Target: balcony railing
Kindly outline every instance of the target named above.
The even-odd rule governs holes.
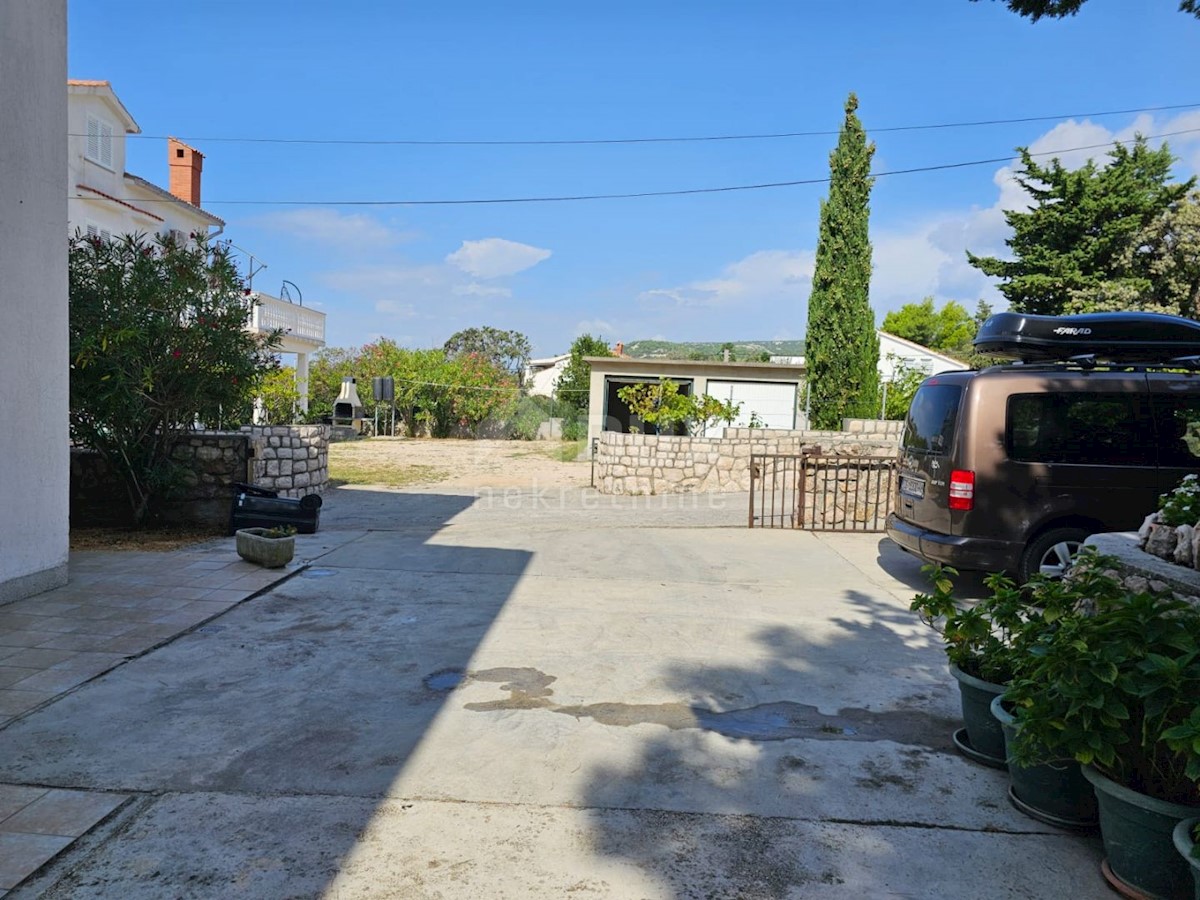
[[[325,313],[284,300],[262,292],[255,292],[250,296],[258,302],[253,307],[251,317],[251,326],[255,331],[266,332],[280,329],[285,333],[285,337],[322,346],[325,344]]]

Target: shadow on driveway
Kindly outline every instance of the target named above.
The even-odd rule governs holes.
[[[71,871],[53,886],[52,896],[321,896],[438,713],[529,563],[529,552],[433,542],[474,500],[465,496],[358,491],[331,495],[322,528],[374,528],[325,555],[298,576],[146,656],[132,662],[0,732],[0,781],[145,793],[129,827],[99,852],[86,874]],[[246,864],[247,841],[260,847],[252,865]]]

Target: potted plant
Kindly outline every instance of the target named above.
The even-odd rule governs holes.
[[[1200,818],[1191,818],[1180,821],[1176,826],[1173,833],[1173,837],[1176,848],[1190,867],[1194,885],[1194,900],[1200,900]]]
[[[276,568],[284,566],[294,558],[296,528],[289,526],[283,526],[272,528],[256,527],[236,530],[235,535],[237,553],[241,558],[268,568]]]
[[[951,673],[959,683],[964,724],[953,736],[956,747],[969,758],[1000,769],[1007,766],[1004,737],[1000,724],[991,712],[992,701],[1004,692],[1025,652],[1025,648],[1048,622],[1056,621],[1065,611],[1063,591],[1054,589],[1054,583],[1037,576],[1033,584],[1045,590],[1040,605],[1028,602],[1026,596],[1013,580],[1001,574],[990,574],[985,582],[991,591],[990,596],[975,603],[961,602],[954,598],[952,577],[958,574],[953,568],[928,565],[925,569],[933,584],[933,593],[916,595],[910,607],[928,625],[940,634],[944,642]]]
[[[1151,897],[1184,898],[1192,893],[1187,863],[1173,849],[1172,833],[1179,820],[1200,815],[1200,610],[1168,593],[1130,592],[1104,570],[1104,559],[1095,556],[1085,568],[1089,573],[1090,595],[1079,602],[1087,614],[1065,616],[1038,636],[1005,695],[1011,701],[1016,731],[1011,753],[1020,766],[1074,757],[1096,790],[1105,852],[1104,875],[1120,890],[1133,889]]]

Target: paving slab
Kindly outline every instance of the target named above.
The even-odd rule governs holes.
[[[948,739],[958,720],[957,696],[938,642],[907,610],[921,566],[871,535],[818,535],[728,527],[734,508],[657,504],[635,497],[589,509],[587,492],[575,490],[555,504],[529,491],[501,499],[414,492],[332,492],[322,516],[328,535],[303,572],[0,729],[0,783],[142,795],[71,850],[70,865],[52,864],[14,892],[18,897],[303,896],[346,897],[556,897],[576,893],[610,897],[1103,897],[1098,840],[1064,834],[1020,815],[1007,804],[1005,776],[957,756]]]
[[[640,810],[586,810],[410,801],[371,802],[352,798],[308,797],[263,798],[218,794],[167,795],[41,896],[58,900],[154,900],[180,891],[191,897],[270,897],[387,898],[481,897],[520,900],[531,897],[692,898],[938,898],[967,897],[984,899],[1106,896],[1078,880],[1076,840],[1062,835],[1021,835],[788,820],[735,813],[707,816]]]
[[[122,806],[130,798],[119,794],[52,789],[0,784],[0,888],[9,889],[15,887],[50,861],[98,823]]]

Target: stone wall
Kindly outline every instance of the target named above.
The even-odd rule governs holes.
[[[854,434],[881,434],[898,439],[902,434],[905,422],[901,420],[880,420],[847,418],[842,420],[842,431]]]
[[[722,432],[722,437],[740,440],[777,440],[800,438],[807,445],[817,444],[824,445],[850,441],[885,444],[898,448],[902,428],[895,427],[898,423],[887,421],[846,419],[843,423],[850,427],[840,431],[831,431],[798,429],[794,430],[776,429],[725,428]]]
[[[251,435],[255,441],[256,447],[253,469],[253,483],[259,486],[276,490],[284,497],[300,497],[310,493],[320,493],[326,488],[328,480],[328,451],[330,425],[291,425],[287,426],[243,426],[242,431]]]
[[[232,492],[229,486],[234,481],[245,481],[250,473],[254,449],[252,436],[237,432],[198,432],[184,435],[172,450],[171,458],[185,469],[177,494],[162,510],[163,518],[170,523],[219,527],[228,521]],[[76,448],[71,450],[71,482],[70,511],[72,527],[126,525],[130,523],[130,501],[121,480],[100,455],[92,451]]]
[[[236,432],[196,432],[183,435],[172,451],[172,459],[185,469],[179,493],[162,511],[167,522],[223,528],[227,523],[232,499],[231,483],[250,481],[262,487],[278,490],[281,496],[296,497],[323,491],[327,485],[328,427],[323,425],[299,426],[246,426]],[[71,526],[122,525],[129,523],[129,502],[121,482],[97,453],[74,448],[71,453]]]
[[[726,429],[724,438],[662,436],[603,432],[597,442],[595,465],[595,485],[604,494],[649,494],[707,492],[744,492],[750,489],[750,454],[799,454],[806,448],[820,446],[824,451],[841,456],[870,456],[883,460],[894,459],[899,451],[896,439],[868,440],[866,435],[853,435],[841,432],[801,432],[770,429]]]
[[[233,482],[244,481],[249,473],[255,450],[251,436],[238,432],[196,432],[183,437],[173,449],[172,459],[185,468],[183,495],[164,505],[163,516],[169,522],[222,526],[228,521],[231,503]]]

